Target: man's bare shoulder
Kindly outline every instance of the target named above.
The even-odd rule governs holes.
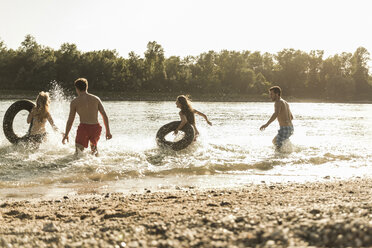
[[[285,100],[281,98],[280,99],[278,102],[278,104],[282,105],[280,106],[286,105],[284,106],[288,106],[288,102]]]
[[[100,98],[97,96],[93,94],[89,93],[88,92],[88,96],[92,99],[99,101],[100,101]]]
[[[281,106],[283,102],[282,103],[282,99],[278,99],[280,100],[276,100],[274,103],[274,104],[276,107]]]
[[[280,98],[281,102],[284,102],[282,103],[288,104],[288,102],[282,98]]]
[[[76,105],[79,101],[79,97],[74,98],[71,102],[70,105]]]

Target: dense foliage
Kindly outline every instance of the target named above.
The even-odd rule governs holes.
[[[8,49],[4,43],[0,40],[0,83],[1,89],[25,90],[41,90],[46,89],[51,81],[57,81],[62,87],[71,88],[71,84],[77,77],[87,77],[90,89],[103,91],[128,92],[170,92],[244,94],[259,95],[267,92],[267,88],[272,85],[281,85],[286,95],[295,96],[301,98],[313,98],[337,100],[368,99],[372,91],[368,65],[369,53],[365,48],[359,46],[354,53],[344,53],[325,58],[323,51],[318,50],[307,53],[299,50],[285,49],[275,54],[245,51],[241,52],[224,50],[220,52],[210,51],[194,57],[190,56],[183,58],[177,56],[165,57],[163,48],[156,42],[149,42],[143,58],[133,52],[129,53],[128,58],[123,58],[114,50],[105,50],[86,52],[78,51],[76,44],[63,43],[58,51],[37,43],[34,37],[27,35],[18,50]]]

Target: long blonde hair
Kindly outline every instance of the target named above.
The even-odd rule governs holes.
[[[181,111],[186,117],[187,121],[191,124],[195,124],[195,118],[194,114],[193,109],[191,106],[191,102],[189,96],[187,95],[180,95],[177,97],[177,101],[181,104]]]
[[[49,108],[50,100],[49,93],[47,92],[41,91],[37,97],[36,100],[36,105],[34,108],[34,118],[37,118],[38,121],[41,122],[48,117],[49,113]]]

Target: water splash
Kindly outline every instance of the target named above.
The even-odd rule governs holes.
[[[201,134],[197,141],[186,149],[178,152],[158,148],[155,141],[155,133],[164,124],[180,118],[173,102],[104,102],[110,121],[113,139],[108,141],[104,140],[104,130],[99,143],[100,157],[95,157],[86,152],[79,158],[74,157],[74,140],[78,119],[76,119],[70,135],[70,144],[61,145],[62,135],[53,131],[47,123],[48,139],[36,149],[10,145],[2,135],[0,150],[0,187],[44,185],[125,181],[131,179],[182,177],[184,181],[193,176],[209,177],[209,183],[221,175],[237,175],[241,178],[258,177],[307,177],[321,178],[326,175],[341,176],[372,174],[368,168],[371,161],[370,151],[370,140],[372,136],[369,119],[359,119],[371,111],[371,107],[360,108],[363,112],[356,112],[354,105],[348,105],[349,110],[345,110],[345,105],[339,106],[334,117],[331,112],[325,119],[327,105],[311,107],[316,111],[300,117],[295,121],[296,131],[289,143],[284,145],[282,152],[276,152],[271,142],[276,133],[277,128],[273,123],[264,133],[258,130],[260,123],[268,118],[265,113],[272,109],[272,105],[261,103],[194,103],[198,109],[208,114],[215,126],[210,127],[201,119],[197,119],[198,128]],[[66,95],[58,83],[52,81],[50,89],[51,101],[50,111],[57,126],[63,132],[68,116],[70,103],[72,96]],[[301,112],[302,105],[293,104],[292,112]],[[0,111],[5,112],[5,107],[12,103],[8,101],[0,106]],[[345,127],[349,127],[349,133],[345,134]],[[171,141],[178,137],[170,136]],[[338,118],[341,112],[343,119]],[[355,129],[355,124],[361,128]],[[332,104],[332,108],[338,107]]]

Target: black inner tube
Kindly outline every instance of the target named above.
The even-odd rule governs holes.
[[[173,142],[165,140],[165,136],[171,132],[177,129],[177,128],[181,122],[179,121],[173,121],[161,127],[158,131],[156,135],[156,140],[158,145],[162,147],[168,147],[176,151],[182,150],[188,146],[193,142],[195,134],[194,129],[189,123],[186,123],[181,130],[185,133],[185,136],[180,140],[176,142]]]
[[[32,108],[36,105],[34,103],[28,100],[19,100],[14,103],[9,107],[4,116],[3,121],[3,130],[6,137],[11,143],[16,144],[23,141],[27,141],[28,139],[28,135],[31,128],[30,124],[29,130],[27,134],[21,137],[15,134],[14,130],[13,129],[13,124],[15,116],[21,111],[24,110],[28,110],[26,111],[31,112]]]

